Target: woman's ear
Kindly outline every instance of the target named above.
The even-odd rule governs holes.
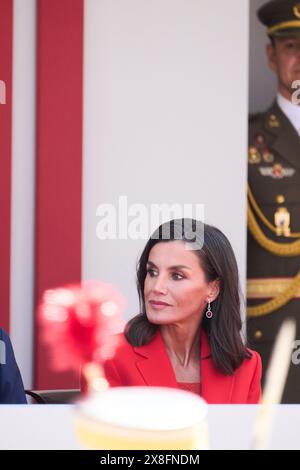
[[[208,295],[207,302],[212,302],[217,299],[218,296],[220,292],[220,280],[218,279],[215,280],[210,282],[209,285],[209,291]]]

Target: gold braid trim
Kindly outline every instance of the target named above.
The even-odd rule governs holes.
[[[255,306],[251,307],[247,307],[247,313],[248,317],[258,317],[269,314],[277,310],[281,307],[285,305],[296,296],[298,291],[300,288],[300,270],[298,273],[285,290],[273,299],[262,304]]]
[[[275,242],[266,237],[260,228],[251,209],[249,202],[248,205],[248,228],[252,235],[259,245],[269,252],[277,256],[284,257],[300,256],[300,239],[294,242],[288,243],[281,243]]]
[[[270,223],[261,210],[258,205],[254,197],[249,185],[248,186],[248,194],[249,200],[253,208],[257,215],[260,219],[272,232],[276,233],[276,227]],[[298,232],[294,232],[296,233],[291,233],[288,238],[300,238],[300,233]]]
[[[253,213],[249,201],[248,203],[248,227],[250,232],[258,244],[266,250],[274,255],[282,257],[299,256],[300,254],[300,240],[290,243],[278,243],[266,237],[260,228]],[[247,313],[248,317],[259,317],[265,315],[270,314],[281,307],[285,305],[296,296],[297,292],[300,287],[300,270],[295,278],[291,282],[287,288],[273,299],[257,306],[247,307]],[[257,210],[261,212],[259,208]],[[263,217],[265,216],[261,213]]]
[[[253,278],[247,279],[247,299],[262,299],[263,302],[276,297],[284,291],[291,283],[294,277],[284,278],[265,278]],[[300,288],[294,297],[300,299]]]

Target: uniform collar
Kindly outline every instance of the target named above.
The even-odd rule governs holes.
[[[298,105],[293,104],[290,100],[286,99],[281,93],[277,93],[277,103],[282,112],[284,113],[291,123],[297,132],[300,137],[300,106]]]

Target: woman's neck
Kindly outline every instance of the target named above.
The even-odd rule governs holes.
[[[183,324],[174,324],[170,325],[161,325],[160,330],[161,334],[171,361],[176,361],[182,367],[188,367],[191,362],[200,360],[200,333],[201,329],[198,324],[194,329],[191,325]]]

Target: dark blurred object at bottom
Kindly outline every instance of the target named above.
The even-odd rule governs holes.
[[[27,396],[31,397],[31,404],[70,404],[74,402],[80,395],[80,389],[62,389],[60,390],[24,390]]]

